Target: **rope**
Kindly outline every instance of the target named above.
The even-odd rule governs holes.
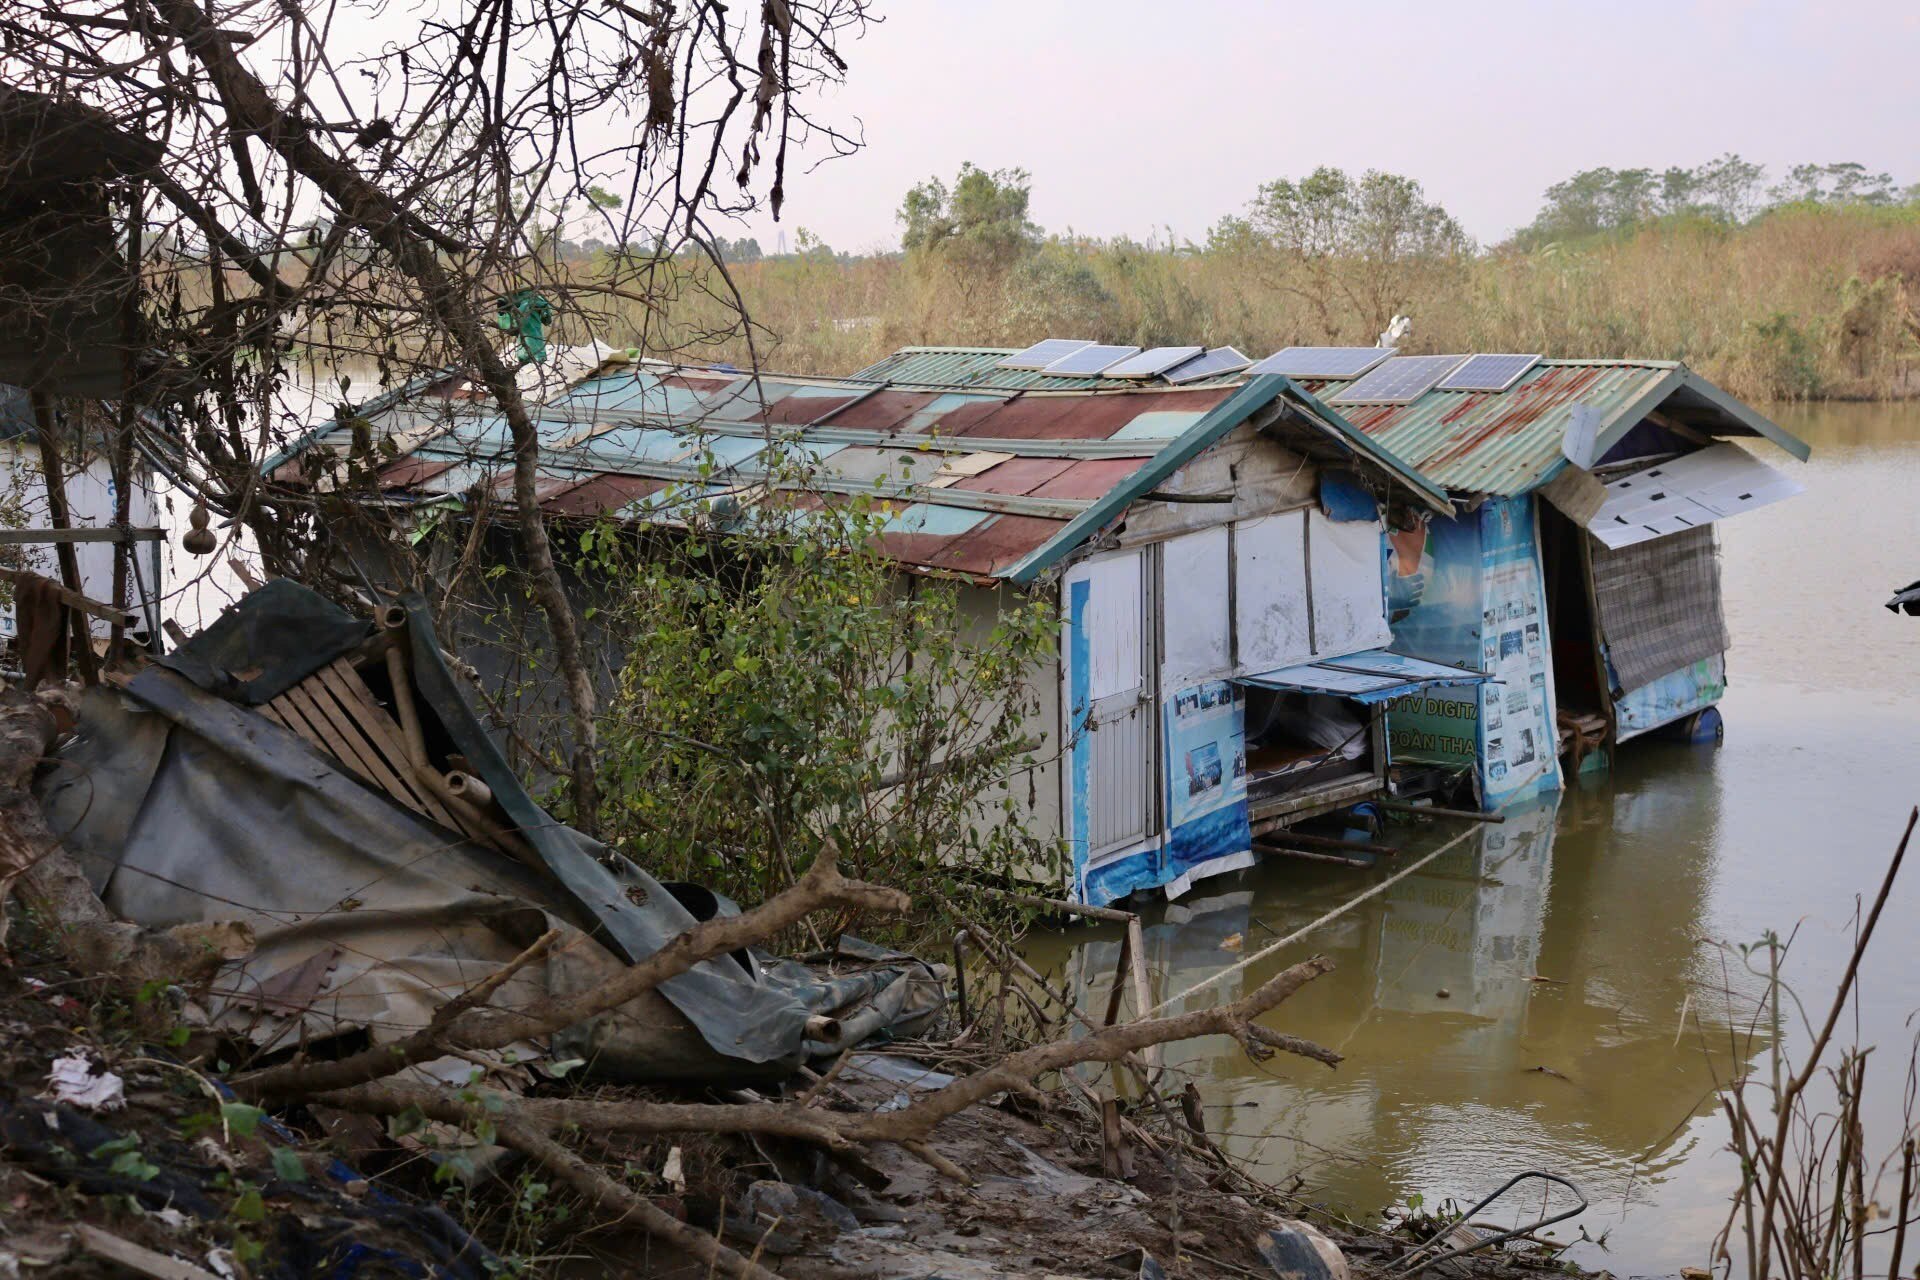
[[[1464,830],[1415,862],[1348,901],[1230,967],[1220,970],[1183,991],[1160,1002],[1141,1016],[1150,1016],[1268,957],[1379,894],[1401,880],[1405,879],[1478,832],[1480,828],[1476,825],[1468,825]]]

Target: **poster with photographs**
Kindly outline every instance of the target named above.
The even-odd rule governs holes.
[[[1550,647],[1531,496],[1490,500],[1475,513],[1388,535],[1385,562],[1395,651],[1487,672],[1493,679],[1479,689],[1427,689],[1393,702],[1388,711],[1389,748],[1395,760],[1476,767],[1483,798],[1490,808],[1558,784]]]
[[[1495,678],[1481,689],[1483,794],[1491,807],[1559,784],[1549,653],[1545,638],[1545,597],[1536,544],[1532,498],[1523,496],[1487,502],[1478,513],[1480,527],[1482,654],[1485,669]]]
[[[1166,702],[1162,719],[1165,756],[1168,880],[1178,879],[1206,863],[1249,850],[1244,724],[1244,694],[1239,686],[1223,681],[1207,681],[1178,690]]]

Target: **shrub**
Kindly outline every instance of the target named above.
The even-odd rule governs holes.
[[[988,611],[957,584],[905,575],[883,555],[877,538],[894,517],[880,501],[862,498],[799,511],[752,507],[728,519],[698,514],[684,536],[652,537],[637,551],[604,528],[588,541],[589,551],[624,584],[617,619],[629,649],[603,725],[604,831],[662,879],[696,879],[744,902],[760,901],[789,883],[830,838],[847,874],[921,891],[956,882],[956,870],[990,874],[1037,868],[1055,875],[1059,850],[1031,828],[1018,775],[1033,768],[1034,663],[1053,644],[1054,622],[1046,604],[1015,596]]]

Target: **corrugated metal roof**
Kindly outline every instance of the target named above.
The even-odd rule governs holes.
[[[769,461],[803,452],[817,472],[811,483],[826,502],[864,494],[898,506],[884,541],[907,564],[1029,581],[1205,446],[1278,396],[1300,410],[1291,427],[1302,447],[1383,473],[1441,509],[1447,492],[1508,495],[1538,487],[1563,464],[1562,444],[1578,405],[1597,413],[1604,447],[1660,405],[1707,417],[1716,434],[1761,434],[1803,458],[1806,447],[1677,363],[1662,361],[1543,361],[1504,393],[1429,391],[1407,405],[1340,408],[1326,404],[1348,381],[1253,378],[1243,372],[1185,386],[1104,378],[1063,378],[996,368],[1008,348],[908,348],[843,380],[644,363],[600,371],[537,406],[544,436],[542,501],[558,516],[610,512],[666,520],[690,502],[716,499],[798,502],[803,495],[767,491]],[[459,492],[511,469],[507,426],[488,403],[472,401],[444,374],[359,415],[375,423],[384,488],[400,502]],[[351,430],[337,424],[301,442],[346,453]],[[298,480],[301,466],[284,465],[275,479]]]
[[[937,347],[906,347],[850,376],[848,382],[886,382],[895,386],[954,387],[1000,390],[1071,390],[1140,388],[1143,380],[1099,377],[1059,377],[1041,372],[998,368],[998,362],[1022,349],[1018,348]],[[1219,386],[1245,382],[1244,371],[1186,384],[1193,386]],[[1155,380],[1147,380],[1147,386],[1165,386]]]
[[[1597,457],[1657,408],[1713,436],[1746,435],[1766,438],[1802,461],[1809,456],[1808,446],[1680,363],[1670,361],[1594,360],[1543,360],[1504,393],[1430,390],[1406,405],[1338,406],[1327,402],[1352,380],[1308,380],[1303,385],[1330,411],[1448,491],[1508,496],[1528,492],[1551,479],[1564,463],[1563,445],[1578,405],[1598,415]]]
[[[1179,388],[1128,381],[1071,391],[901,390],[873,381],[834,381],[644,364],[601,371],[534,406],[543,436],[539,501],[552,514],[675,521],[694,503],[732,502],[796,507],[866,496],[884,504],[883,546],[903,563],[976,576],[1032,580],[1203,449],[1281,395],[1310,410],[1310,398],[1284,378]],[[421,502],[486,488],[497,501],[511,501],[511,447],[505,420],[488,403],[446,396],[446,383],[436,382],[354,417],[370,434],[380,488],[390,502]],[[1298,416],[1274,427],[1304,451],[1422,491],[1418,479],[1352,430]],[[352,424],[335,424],[310,438],[338,467],[354,446]],[[329,470],[299,458],[277,468],[274,479],[291,484]],[[1444,507],[1444,495],[1427,488],[1425,500]],[[802,459],[809,474],[798,480],[790,471]]]
[[[1493,393],[1430,390],[1407,405],[1330,407],[1355,428],[1380,443],[1435,482],[1452,491],[1509,495],[1528,491],[1544,482],[1562,461],[1562,447],[1575,405],[1587,405],[1609,423],[1685,375],[1683,367],[1673,362],[1587,362],[1543,361],[1505,392]],[[1304,385],[1324,404],[1351,380],[1309,380]]]

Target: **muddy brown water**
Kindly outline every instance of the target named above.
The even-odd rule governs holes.
[[[1227,1040],[1194,1041],[1167,1056],[1199,1083],[1211,1124],[1228,1147],[1277,1178],[1300,1173],[1314,1197],[1366,1214],[1409,1201],[1468,1203],[1522,1169],[1555,1171],[1580,1183],[1593,1205],[1578,1224],[1606,1245],[1580,1244],[1570,1257],[1624,1275],[1670,1274],[1704,1262],[1737,1176],[1714,1091],[1739,1063],[1764,1061],[1771,1032],[1752,1015],[1762,983],[1742,971],[1736,945],[1796,930],[1787,977],[1820,1009],[1847,962],[1857,893],[1873,894],[1909,807],[1920,800],[1920,621],[1882,608],[1891,589],[1920,577],[1920,406],[1780,407],[1775,418],[1814,447],[1802,497],[1728,522],[1721,534],[1728,623],[1734,639],[1721,747],[1629,742],[1610,773],[1516,814],[1302,942],[1174,1007],[1191,1008],[1240,995],[1284,965],[1318,950],[1339,966],[1269,1018],[1347,1055],[1338,1071],[1287,1058],[1253,1065]],[[1337,906],[1382,875],[1271,860],[1249,871],[1200,883],[1181,902],[1147,907],[1148,963],[1162,1000]],[[1898,1093],[1920,1003],[1920,865],[1897,888],[1863,973],[1857,1042],[1878,1045],[1868,1099],[1871,1150],[1892,1150],[1902,1127]],[[1102,1009],[1118,935],[1087,928],[1029,938],[1029,957],[1083,976],[1089,1005]],[[1459,828],[1395,825],[1403,865]],[[1782,1038],[1790,1049],[1811,1037],[1791,1024]]]

